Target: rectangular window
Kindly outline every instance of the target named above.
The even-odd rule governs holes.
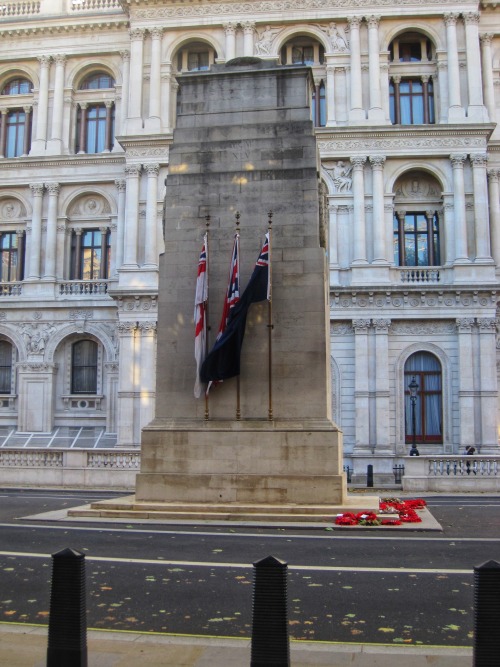
[[[22,280],[22,267],[23,259],[22,254],[20,258],[18,243],[19,245],[19,239],[17,233],[13,232],[9,232],[0,234],[0,248],[1,282],[12,282]]]
[[[5,155],[8,158],[18,157],[23,154],[24,144],[24,137],[27,130],[26,125],[26,115],[24,111],[19,110],[15,110],[8,113],[6,123],[7,125]]]
[[[12,365],[12,346],[7,341],[0,341],[0,394],[11,394]]]
[[[73,344],[72,349],[72,382],[71,393],[76,394],[97,394],[97,360],[98,350],[97,343],[91,340],[83,340]]]
[[[74,232],[72,238],[71,267],[71,279],[75,280],[100,280],[107,279],[109,275],[110,255],[110,235],[109,231],[104,233],[97,229],[88,229],[78,233]]]

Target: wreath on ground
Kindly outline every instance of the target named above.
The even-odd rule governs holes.
[[[403,500],[396,497],[381,498],[378,513],[368,510],[357,513],[347,512],[336,516],[335,524],[341,526],[398,526],[404,523],[418,523],[422,521],[416,510],[425,509],[426,503],[423,499],[413,499]]]

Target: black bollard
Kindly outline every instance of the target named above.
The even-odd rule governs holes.
[[[85,557],[83,553],[68,548],[52,555],[53,563],[48,638],[47,661],[47,667],[87,667],[86,607],[85,564]]]
[[[373,479],[373,464],[372,466],[371,464],[367,466],[367,487],[372,489],[374,484]]]
[[[492,560],[474,568],[474,629],[473,652],[473,667],[490,667],[498,662],[500,651],[500,634],[498,630],[500,622],[500,563]]]
[[[253,618],[252,622],[251,667],[290,667],[290,660],[288,625],[287,592],[287,564],[271,556],[254,563]]]

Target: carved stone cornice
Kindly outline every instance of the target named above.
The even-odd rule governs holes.
[[[393,128],[369,130],[362,128],[351,129],[329,128],[318,128],[316,132],[320,156],[325,159],[345,158],[346,155],[367,154],[383,154],[388,157],[395,156],[407,156],[409,151],[417,152],[422,156],[433,156],[448,157],[452,153],[479,153],[492,152],[487,141],[493,125],[487,124],[482,126],[468,127],[461,131],[459,135],[449,127],[441,126],[436,128],[427,126],[425,131],[415,128],[406,128],[402,130]]]
[[[468,289],[456,289],[451,286],[447,289],[429,286],[426,290],[419,287],[378,289],[360,288],[330,289],[330,308],[332,317],[340,311],[372,311],[376,310],[396,312],[408,310],[439,311],[439,316],[443,315],[446,311],[450,311],[450,317],[454,317],[453,311],[462,311],[466,309],[477,310],[483,308],[496,309],[498,295],[496,290],[485,287],[476,290]]]
[[[134,311],[139,311],[144,312],[146,311],[157,312],[157,294],[131,294],[113,293],[111,289],[107,291],[117,302],[119,311],[126,313]]]

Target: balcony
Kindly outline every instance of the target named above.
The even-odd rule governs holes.
[[[100,280],[94,281],[90,280],[86,281],[81,281],[73,280],[59,283],[59,294],[62,296],[87,296],[106,295],[108,288],[108,280]]]
[[[0,297],[13,297],[18,296],[22,294],[22,283],[18,282],[11,282],[7,283],[0,283]]]

